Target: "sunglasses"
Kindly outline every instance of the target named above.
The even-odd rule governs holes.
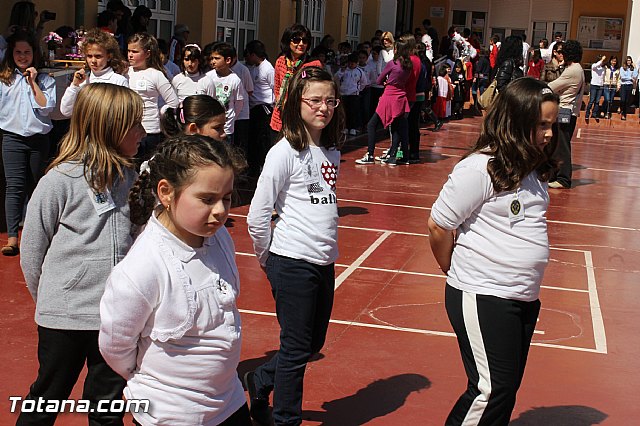
[[[299,44],[301,42],[308,45],[310,41],[309,38],[297,36],[295,36],[291,38],[291,42],[295,44]]]

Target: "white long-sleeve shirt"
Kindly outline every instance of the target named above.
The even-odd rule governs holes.
[[[460,161],[454,168],[432,208],[431,217],[438,226],[447,230],[457,230],[457,238],[447,279],[448,284],[462,291],[524,301],[538,300],[540,286],[549,257],[549,245],[547,231],[546,215],[549,199],[546,182],[539,181],[535,171],[526,176],[517,190],[496,193],[487,170],[487,163],[491,157],[483,154],[474,154]],[[521,220],[510,221],[509,210],[517,195],[525,214]]]
[[[108,364],[128,381],[124,393],[127,399],[148,399],[151,403],[149,413],[132,413],[137,421],[145,425],[218,425],[241,407],[246,401],[243,389],[236,372],[240,357],[241,330],[240,315],[236,305],[236,299],[239,293],[239,276],[236,265],[233,242],[226,228],[222,227],[199,248],[192,248],[180,240],[152,216],[145,229],[127,255],[110,275],[100,305],[101,327],[99,337],[100,350]]]
[[[63,116],[67,118],[71,117],[73,109],[78,93],[85,85],[93,83],[105,83],[128,87],[129,83],[125,76],[115,73],[111,67],[109,67],[97,72],[92,72],[87,75],[84,81],[77,86],[72,84],[66,89],[60,103],[60,111]]]
[[[165,103],[163,110],[169,107],[176,108],[179,104],[178,98],[173,87],[165,75],[160,71],[154,68],[149,68],[137,71],[130,67],[128,72],[129,82],[129,87],[140,95],[144,103],[144,111],[142,124],[147,134],[157,134],[161,132],[160,123],[160,118],[159,99],[162,98]]]
[[[340,160],[340,151],[313,146],[299,152],[292,148],[288,141],[283,138],[269,151],[251,203],[247,220],[250,235],[260,264],[264,266],[270,252],[287,257],[303,260],[318,265],[329,265],[338,258],[337,233],[338,219],[337,198],[335,194],[335,188]],[[274,206],[279,216],[272,232],[271,225],[271,217]]]
[[[602,60],[601,60],[591,65],[591,80],[590,82],[591,86],[598,86],[603,87],[604,83],[605,68],[604,68]]]

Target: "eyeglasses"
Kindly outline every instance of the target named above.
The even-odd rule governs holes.
[[[308,45],[310,41],[309,38],[297,36],[291,38],[291,42],[295,44],[299,44],[301,42]]]
[[[340,103],[340,99],[330,98],[326,99],[316,98],[301,98],[310,108],[314,110],[318,110],[323,104],[327,106],[328,109],[333,109],[337,107]]]

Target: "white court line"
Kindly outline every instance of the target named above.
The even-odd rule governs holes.
[[[406,327],[392,326],[381,324],[363,323],[361,322],[330,319],[330,323],[356,327],[377,329],[395,331],[406,332],[416,334],[441,336],[448,337],[456,337],[455,333]],[[532,345],[551,347],[580,351],[594,352],[593,349],[584,348],[542,343],[532,343]],[[276,313],[262,311],[243,309],[239,309],[239,312],[249,314],[263,316],[276,317]],[[539,330],[535,330],[534,334],[544,335],[546,332]]]
[[[617,173],[637,174],[639,174],[640,176],[640,172],[631,171],[619,170],[605,169],[588,167],[582,170],[591,170],[608,172]]]
[[[339,201],[368,204],[387,206],[395,207],[408,208],[424,210],[431,210],[431,207],[416,206],[397,204],[384,203],[368,201],[358,200],[339,198]]]
[[[596,350],[600,353],[607,354],[607,345],[604,324],[597,289],[594,269],[591,251],[585,251],[584,254],[586,267],[591,313]]]
[[[349,265],[336,263],[335,266],[350,269],[349,275],[355,270],[363,270],[398,274],[419,276],[424,277],[445,279],[447,276],[440,274],[434,274],[421,272],[407,271],[395,269],[390,269],[361,266],[362,262],[354,267],[355,263]],[[549,286],[541,286],[541,288],[553,290],[562,291],[581,293],[589,293],[589,290],[578,289]],[[338,284],[338,282],[347,270],[345,270],[336,281],[336,290],[344,281],[348,276],[345,276]],[[238,256],[254,257],[256,254],[243,252],[235,252]],[[362,259],[363,261],[372,253],[368,253],[366,257]],[[357,262],[366,252],[355,261]],[[373,243],[376,244],[377,241]],[[380,240],[381,236],[378,240]]]
[[[377,240],[373,243],[345,270],[339,275],[335,282],[335,289],[339,288],[342,283],[374,252],[392,233],[388,231],[379,236]]]
[[[640,231],[640,228],[621,227],[615,226],[584,223],[564,221],[554,220],[547,220],[548,223],[564,224],[569,225],[597,228],[630,231]],[[425,210],[431,210],[431,207],[425,207],[396,204],[381,203],[375,202],[345,199],[339,198],[338,201],[344,201],[348,202],[361,203],[394,207],[407,208]],[[393,233],[413,235],[422,235],[406,232],[400,232],[389,230],[384,230],[365,228],[350,227],[354,229],[360,229],[371,230],[377,232],[386,232],[388,231]],[[244,217],[248,216],[238,214],[230,213],[229,216]],[[338,226],[344,228],[350,228],[345,226]]]

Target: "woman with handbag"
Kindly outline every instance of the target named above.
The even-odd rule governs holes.
[[[496,95],[512,81],[525,75],[520,67],[523,65],[523,44],[522,39],[518,36],[508,36],[502,44],[497,59],[498,67],[496,71],[494,80],[480,98],[480,104],[483,109],[488,109],[490,105],[494,102]]]
[[[565,68],[562,74],[555,80],[549,83],[549,87],[560,96],[560,107],[557,126],[558,140],[558,145],[553,157],[559,162],[559,168],[554,181],[549,182],[549,187],[555,189],[571,189],[572,166],[571,159],[571,139],[575,130],[582,103],[584,84],[584,73],[580,62],[582,58],[583,50],[579,42],[575,40],[567,40],[557,52],[559,59],[563,60]]]

